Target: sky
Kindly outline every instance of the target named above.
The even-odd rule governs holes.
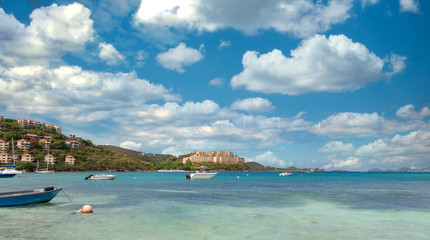
[[[57,0],[0,0],[0,115],[14,119],[25,118],[61,126],[63,135],[71,134],[90,140],[96,145],[108,144],[144,152],[179,155],[197,151],[225,150],[267,166],[360,171],[373,168],[394,169],[404,167],[421,168],[430,166],[430,17],[430,2],[420,0],[188,0]]]

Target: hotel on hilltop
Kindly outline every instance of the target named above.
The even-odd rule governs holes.
[[[202,152],[197,152],[192,155],[193,156],[183,158],[183,164],[186,164],[187,161],[196,162],[204,162],[225,163],[243,163],[245,162],[245,158],[241,157],[239,157],[232,152],[228,151],[200,151]]]

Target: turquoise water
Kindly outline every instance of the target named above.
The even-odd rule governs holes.
[[[62,192],[49,203],[0,208],[0,239],[217,239],[430,239],[430,174],[420,173],[296,173],[288,177],[279,177],[277,172],[221,172],[212,180],[186,180],[183,173],[133,172],[131,173],[117,173],[117,178],[112,181],[85,181],[84,178],[91,173],[67,173],[39,174],[29,173],[9,179],[0,179],[0,190],[4,191],[29,189],[50,186],[61,186],[72,200],[71,203]],[[72,214],[86,204],[91,205],[95,211],[91,214]]]

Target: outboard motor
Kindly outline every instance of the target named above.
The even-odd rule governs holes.
[[[186,173],[185,175],[186,179],[191,179],[190,173]]]
[[[93,176],[91,173],[89,176],[85,177],[85,180],[87,180]]]

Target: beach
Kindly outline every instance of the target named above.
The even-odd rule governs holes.
[[[8,179],[0,179],[0,189],[4,191],[29,189],[50,186],[62,187],[71,201],[61,192],[49,203],[0,208],[0,224],[1,239],[218,239],[427,239],[429,234],[430,174],[424,173],[316,173],[294,172],[292,176],[280,177],[278,172],[221,172],[212,180],[185,180],[185,173],[136,172],[119,172],[115,180],[95,181],[83,180],[91,173],[65,173],[43,174],[27,173]],[[86,204],[91,205],[95,211],[90,214],[72,214]]]

